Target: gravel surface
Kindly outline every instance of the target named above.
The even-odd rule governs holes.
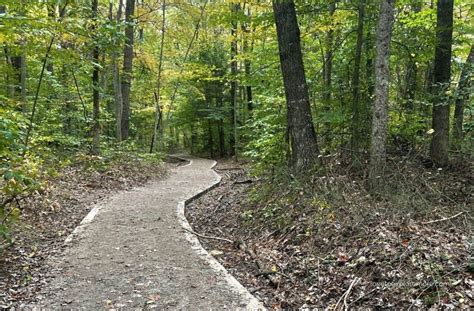
[[[28,309],[82,309],[86,310],[103,309],[172,309],[201,310],[248,309],[247,302],[244,297],[229,286],[225,274],[221,272],[217,272],[191,248],[179,223],[176,213],[178,202],[189,198],[207,188],[215,182],[216,177],[211,168],[213,161],[201,159],[193,159],[191,165],[182,166],[175,170],[168,178],[131,191],[119,193],[97,207],[99,211],[90,224],[85,224],[77,235],[68,244],[62,256],[50,259],[51,274],[55,276],[41,291],[35,304],[19,306]]]

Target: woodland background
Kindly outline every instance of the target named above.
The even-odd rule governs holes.
[[[416,219],[446,219],[455,215],[463,224],[456,224],[464,234],[472,221],[472,208],[474,104],[469,96],[472,92],[473,42],[472,4],[468,1],[373,0],[335,1],[225,1],[161,0],[0,0],[0,42],[2,46],[0,68],[0,152],[1,166],[0,227],[1,247],[6,249],[13,240],[11,228],[28,206],[30,197],[42,197],[52,182],[70,168],[85,165],[103,173],[112,165],[126,163],[131,159],[157,166],[167,152],[184,149],[194,155],[250,161],[250,176],[258,176],[259,184],[250,197],[249,209],[239,214],[243,222],[260,221],[284,234],[302,215],[317,214],[313,220],[323,227],[343,218],[348,222],[372,215],[392,217],[401,224]],[[293,65],[301,54],[303,67],[290,71],[279,54],[295,40],[300,41],[299,53],[288,54]],[[314,127],[314,138],[297,138],[298,126]],[[308,94],[287,87],[296,79],[303,79]],[[295,95],[308,104],[305,111],[291,99]],[[294,7],[298,23],[289,23]],[[282,31],[278,35],[275,25],[279,20]],[[283,28],[292,32],[285,38]],[[460,258],[467,259],[465,249]]]

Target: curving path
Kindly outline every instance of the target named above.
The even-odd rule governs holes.
[[[38,305],[29,307],[36,309],[72,309],[95,310],[99,309],[134,310],[152,309],[161,310],[252,310],[263,309],[257,300],[252,296],[209,255],[201,248],[195,237],[183,231],[182,226],[188,226],[183,214],[184,202],[219,182],[219,177],[211,168],[216,162],[202,159],[192,159],[188,165],[181,166],[166,179],[128,192],[119,193],[100,206],[93,209],[83,222],[68,240],[64,256],[51,263],[56,275],[38,297]]]

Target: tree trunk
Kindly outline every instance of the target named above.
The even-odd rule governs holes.
[[[380,13],[377,27],[375,71],[375,97],[372,124],[372,136],[370,160],[369,175],[369,179],[371,190],[382,184],[383,180],[383,176],[386,157],[386,146],[388,118],[389,84],[390,72],[389,65],[391,36],[394,19],[394,10],[395,0],[382,0],[380,6]]]
[[[433,90],[434,94],[432,117],[432,128],[434,131],[430,148],[430,156],[435,165],[442,166],[448,165],[449,159],[449,117],[450,109],[449,100],[445,94],[446,90],[449,88],[451,73],[452,38],[453,26],[453,0],[438,0],[437,5],[437,16],[436,39],[435,55],[433,76],[434,80]]]
[[[231,101],[231,121],[233,130],[230,134],[229,142],[231,155],[233,155],[237,158],[237,116],[237,77],[236,77],[238,69],[237,58],[236,60],[238,50],[237,43],[237,22],[232,20],[232,25],[231,34],[232,38],[231,47],[231,81],[230,85],[231,87],[230,91]],[[240,10],[240,4],[232,4],[232,13],[237,14]]]
[[[125,17],[125,22],[127,23],[125,27],[125,41],[124,52],[123,71],[123,75],[121,83],[122,91],[122,99],[123,105],[122,114],[121,129],[122,139],[126,140],[129,136],[130,120],[130,95],[131,91],[133,56],[134,34],[133,17],[135,9],[135,0],[126,0]]]
[[[354,65],[352,77],[352,111],[351,134],[351,147],[353,154],[353,160],[359,149],[359,145],[360,147],[362,133],[361,132],[361,124],[360,89],[360,68],[363,38],[364,21],[365,15],[365,10],[366,0],[360,0],[359,4],[358,13],[357,39],[356,43]]]
[[[98,17],[98,0],[92,0],[92,15],[93,25],[92,30],[94,43],[93,54],[93,72],[92,76],[93,92],[93,136],[92,153],[96,155],[100,153],[100,136],[101,132],[100,121],[100,98],[99,87],[100,89],[99,80],[99,48],[96,35],[96,24]]]
[[[225,144],[224,121],[222,115],[221,116],[218,121],[218,133],[219,145],[219,149],[220,157],[224,159],[225,153]],[[219,110],[222,111],[223,107],[223,99],[221,93],[217,99],[219,107]]]
[[[163,0],[162,9],[162,25],[161,32],[160,49],[158,69],[157,80],[157,86],[155,96],[156,107],[155,108],[155,118],[150,152],[151,153],[155,152],[156,147],[157,133],[158,128],[161,115],[160,99],[161,85],[161,78],[163,63],[163,55],[165,34],[166,12],[166,2],[167,1]]]
[[[410,117],[415,107],[414,103],[416,94],[418,87],[418,80],[417,82],[418,71],[415,56],[407,49],[408,54],[408,58],[406,68],[405,84],[404,97],[404,101],[405,111],[409,114],[408,117]],[[416,13],[420,12],[422,8],[422,1],[416,0],[411,6],[412,11]],[[417,34],[413,32],[410,32],[411,37],[412,36]]]
[[[291,156],[290,162],[295,169],[299,171],[309,168],[319,163],[318,150],[316,135],[313,124],[309,99],[309,94],[305,74],[301,50],[300,37],[300,32],[293,0],[278,1],[274,0],[273,5],[274,15],[276,24],[281,68],[284,84],[287,107],[287,123]]]
[[[324,85],[323,96],[323,100],[325,104],[325,108],[330,108],[329,103],[331,99],[332,92],[331,87],[332,89],[332,74],[333,56],[334,32],[332,24],[326,35],[325,44],[326,49],[324,57],[323,72]],[[331,21],[336,9],[336,0],[333,0],[329,5],[329,11],[330,19]]]
[[[464,108],[464,103],[469,99],[471,83],[471,74],[473,69],[474,63],[474,45],[471,45],[470,52],[466,61],[463,67],[457,89],[456,95],[455,106],[455,110],[454,117],[455,121],[453,129],[453,133],[456,144],[460,142],[463,138],[463,130]]]
[[[251,62],[248,54],[252,52],[253,48],[253,38],[252,43],[249,47],[248,39],[248,35],[253,33],[253,30],[249,28],[249,26],[243,23],[242,28],[244,34],[243,45],[243,51],[246,56],[244,62],[244,67],[245,75],[247,80],[245,90],[247,106],[247,110],[249,118],[252,118],[253,110],[253,96],[252,87],[249,81],[251,77]],[[250,6],[247,10],[247,16],[251,16]]]
[[[114,95],[116,115],[116,137],[118,141],[122,141],[122,122],[123,102],[121,85],[120,72],[118,61],[118,54],[115,50],[112,54],[112,63],[113,77]],[[120,23],[121,18],[122,14],[123,1],[119,0],[119,6],[117,12],[116,20],[117,24]],[[110,9],[112,12],[112,7],[113,3],[110,1]],[[111,21],[112,20],[113,16],[110,16]]]
[[[374,47],[373,44],[374,39],[372,34],[373,26],[370,22],[367,27],[365,42],[364,46],[365,46],[366,63],[365,66],[365,76],[366,86],[364,94],[365,104],[364,106],[366,113],[365,117],[369,118],[370,111],[370,107],[372,107],[373,98],[374,92],[375,82],[373,78],[374,72],[374,61],[372,52]]]
[[[191,154],[194,154],[195,152],[195,147],[197,139],[196,127],[194,123],[192,123],[190,127],[191,135],[191,144],[190,148],[191,150]]]
[[[51,20],[52,23],[56,22],[56,1],[53,1],[47,0],[46,4],[47,8],[48,16]],[[52,60],[50,59],[47,64],[46,70],[52,75],[54,74],[54,65]]]

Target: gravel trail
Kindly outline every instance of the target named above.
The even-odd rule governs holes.
[[[177,211],[178,203],[188,199],[212,186],[218,178],[211,168],[215,161],[193,158],[190,164],[179,167],[167,178],[130,191],[117,194],[94,210],[98,210],[93,220],[81,226],[67,244],[63,257],[51,259],[50,263],[54,276],[37,297],[37,305],[23,306],[27,309],[138,310],[150,309],[163,310],[251,310],[260,309],[258,302],[247,292],[232,285],[226,272],[216,270],[213,264],[192,247],[181,226]]]

